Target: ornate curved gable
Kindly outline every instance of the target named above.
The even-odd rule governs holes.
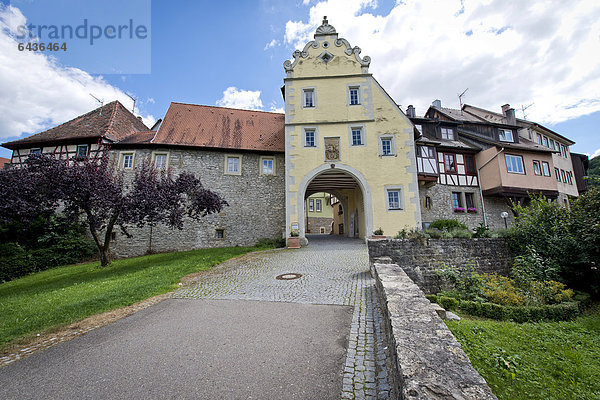
[[[325,75],[336,75],[368,73],[368,69],[371,60],[369,56],[360,57],[361,50],[358,46],[352,47],[346,38],[338,38],[338,35],[334,27],[328,23],[327,17],[325,16],[322,24],[317,29],[314,35],[314,40],[307,43],[302,51],[296,50],[293,54],[293,60],[286,60],[283,65],[288,78],[307,76],[313,76],[317,73]]]

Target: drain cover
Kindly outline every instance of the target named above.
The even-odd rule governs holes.
[[[282,274],[277,276],[276,279],[281,280],[291,280],[300,278],[302,276],[301,274],[293,273],[285,273],[287,274]]]

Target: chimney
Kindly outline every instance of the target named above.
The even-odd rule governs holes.
[[[409,105],[406,111],[406,113],[409,118],[414,118],[415,116],[416,118],[415,109],[413,105]]]
[[[516,119],[515,112],[514,108],[511,108],[509,104],[506,104],[502,106],[502,112],[504,116],[507,120],[507,123],[511,125],[516,125]]]
[[[433,101],[432,104],[433,107],[440,108],[441,110],[441,100],[437,99]]]

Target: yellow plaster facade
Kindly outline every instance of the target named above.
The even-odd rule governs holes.
[[[303,50],[294,52],[294,61],[285,61],[285,97],[286,181],[286,214],[287,234],[296,229],[304,239],[305,198],[314,192],[323,191],[334,194],[343,204],[347,236],[369,238],[374,230],[381,227],[388,236],[404,228],[419,228],[421,223],[414,141],[414,125],[368,71],[370,57],[361,58],[359,47],[351,47],[347,40],[339,39],[335,29],[325,21],[316,31],[315,40],[308,43]],[[337,174],[338,178],[320,180],[319,190],[311,190],[314,183],[329,174]],[[398,203],[390,203],[389,192],[397,192],[391,197],[398,196]],[[353,138],[353,130],[359,130],[360,139]],[[311,92],[307,101],[305,92]],[[353,188],[349,178],[355,183]],[[323,187],[324,182],[331,187]]]

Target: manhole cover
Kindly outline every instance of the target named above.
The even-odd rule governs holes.
[[[285,273],[287,274],[282,274],[277,276],[276,279],[281,280],[291,280],[300,278],[302,276],[301,274],[293,273]]]

